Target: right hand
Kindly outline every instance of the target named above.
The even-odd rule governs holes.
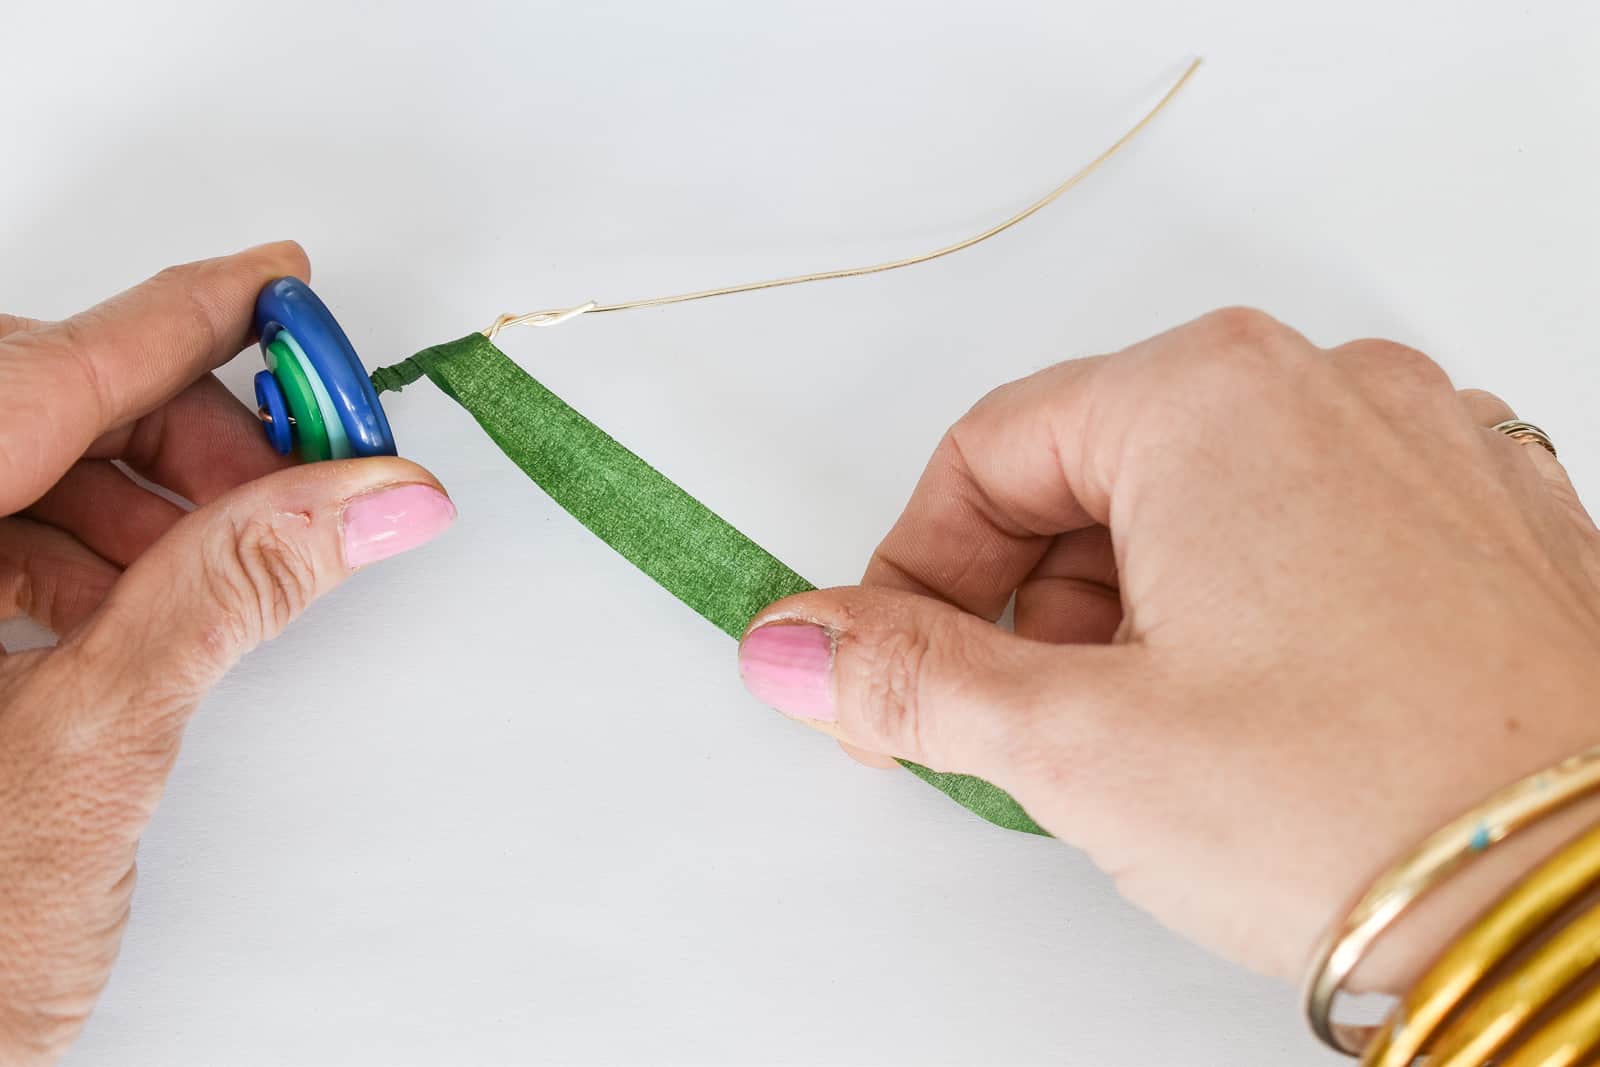
[[[826,720],[869,762],[888,755],[986,778],[1009,791],[1051,833],[1086,850],[1130,898],[1193,939],[1267,973],[1298,977],[1321,933],[1386,864],[1497,788],[1600,741],[1600,537],[1554,457],[1489,429],[1513,413],[1487,393],[1458,393],[1433,360],[1397,344],[1365,340],[1324,351],[1263,313],[1237,309],[1218,312],[1111,356],[1064,363],[994,391],[951,428],[859,586],[794,596],[769,608],[741,644],[741,670],[754,694],[796,717]],[[1473,912],[1598,808],[1590,802],[1505,842],[1408,916],[1355,976],[1359,987],[1400,989]],[[994,624],[1015,597],[1015,634]]]

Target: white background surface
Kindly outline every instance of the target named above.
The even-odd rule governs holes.
[[[1209,60],[1184,98],[1114,165],[1024,228],[960,257],[894,275],[603,318],[507,337],[508,349],[567,399],[819,583],[853,581],[945,425],[987,388],[1064,357],[1118,347],[1223,303],[1258,303],[1325,343],[1388,334],[1434,353],[1461,383],[1494,388],[1555,434],[1591,505],[1600,500],[1595,360],[1600,321],[1598,9],[1592,4],[1335,3],[625,4],[10,4],[1,20],[0,306],[60,317],[169,263],[292,235],[311,250],[317,286],[373,366],[483,325],[498,312],[642,295],[897,256],[963,236],[1029,201],[1120,133],[1196,52]],[[622,1063],[1327,1064],[1298,1024],[1290,990],[1204,956],[1118,900],[1098,871],[1065,847],[992,829],[905,775],[869,773],[743,695],[729,640],[662,593],[548,502],[436,391],[422,385],[386,402],[403,452],[436,470],[461,508],[459,525],[437,545],[359,576],[227,680],[200,714],[144,847],[136,909],[118,970],[72,1060],[73,1065]],[[241,394],[259,361],[252,353],[223,372]]]

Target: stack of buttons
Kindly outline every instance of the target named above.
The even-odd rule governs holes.
[[[260,416],[269,440],[280,454],[296,453],[305,462],[397,454],[386,416],[356,351],[331,313],[311,289],[298,279],[287,277],[271,282],[258,297],[254,321],[267,369],[256,375],[254,385]]]

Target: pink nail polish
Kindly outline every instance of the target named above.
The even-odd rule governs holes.
[[[434,538],[450,525],[457,512],[447,496],[430,486],[422,484],[404,484],[374,491],[348,501],[341,515],[345,561],[353,569],[388,558],[416,547]]]
[[[762,626],[747,635],[740,648],[739,659],[741,676],[749,691],[759,700],[792,717],[833,722],[837,716],[831,689],[830,676],[834,650],[834,640],[827,631],[816,625],[794,622],[774,622]]]

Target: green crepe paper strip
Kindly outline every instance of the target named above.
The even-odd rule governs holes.
[[[815,587],[549,391],[479,333],[427,349],[401,363],[375,371],[371,377],[377,392],[397,391],[425,375],[470,412],[505,454],[571,515],[666,589],[730,636],[738,640],[754,617],[771,602]],[[981,779],[964,774],[943,773],[900,759],[901,765],[973,812],[1004,828],[1049,836],[1006,792]]]

